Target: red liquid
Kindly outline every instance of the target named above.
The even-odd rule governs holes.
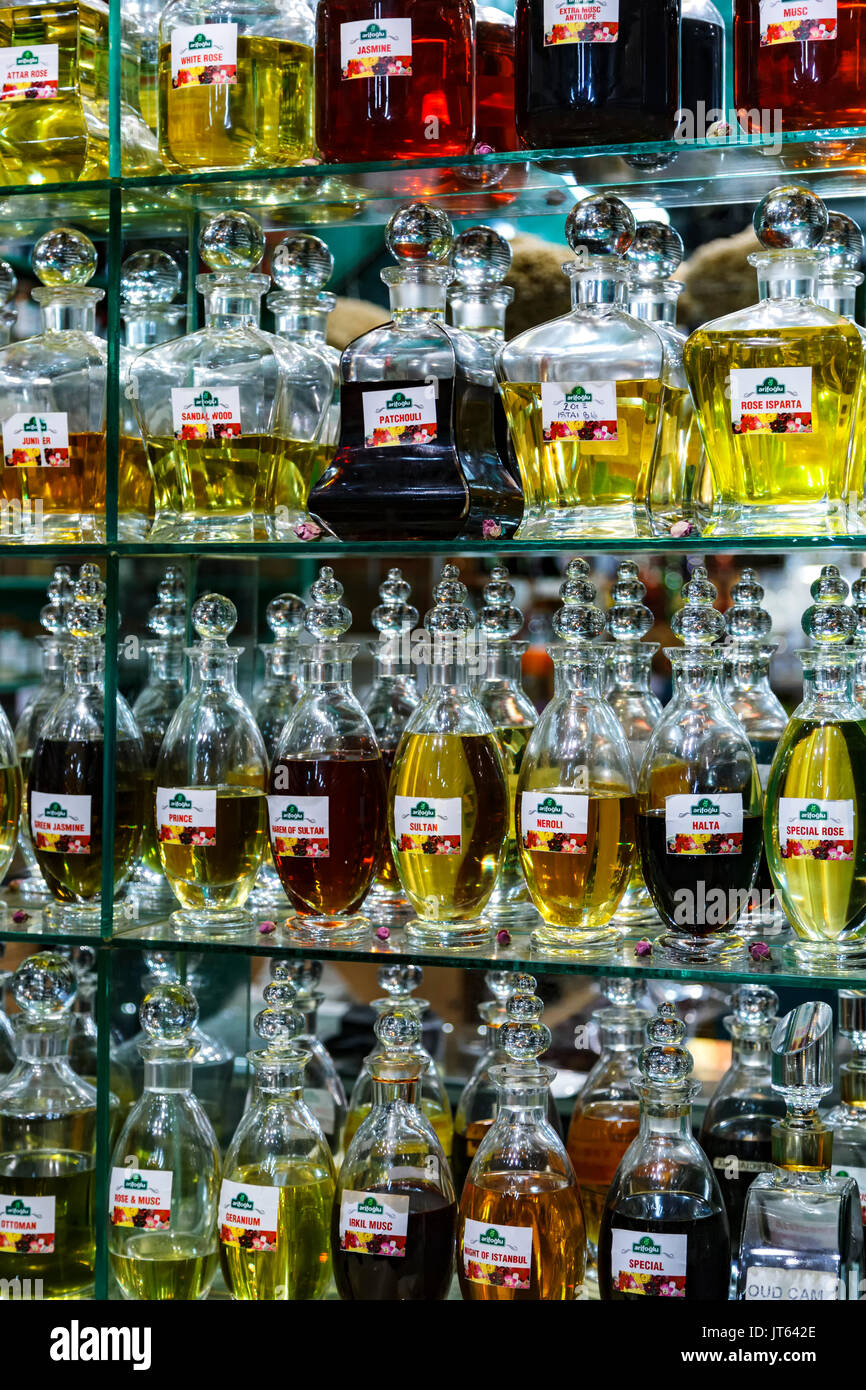
[[[476,142],[488,145],[496,152],[519,149],[515,120],[514,91],[514,29],[512,25],[479,20],[476,27]]]
[[[734,97],[741,123],[751,134],[759,132],[764,124],[767,134],[773,130],[773,113],[777,108],[782,114],[782,128],[789,131],[866,124],[866,6],[862,3],[839,3],[837,9],[837,38],[760,45],[759,0],[736,0],[734,11]],[[748,112],[757,113],[764,109],[763,122],[757,114],[743,115]]]
[[[317,13],[316,93],[318,147],[327,162],[359,162],[398,159],[456,156],[470,152],[474,138],[473,7],[469,0],[454,0],[447,5],[435,0],[367,0],[360,4],[347,0],[322,0]],[[412,19],[411,76],[387,76],[343,79],[341,51],[341,24],[372,20],[386,27],[388,19]]]

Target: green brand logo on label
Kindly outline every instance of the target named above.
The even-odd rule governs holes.
[[[183,792],[177,792],[173,798],[171,798],[168,804],[170,809],[183,809],[187,810],[192,808],[192,802],[187,798]]]
[[[124,1189],[131,1190],[143,1191],[148,1189],[148,1183],[139,1173],[134,1173],[128,1178],[124,1180],[123,1185]]]
[[[820,809],[816,803],[811,803],[799,811],[799,820],[822,821],[828,820],[828,813]]]
[[[359,1203],[357,1209],[359,1213],[374,1215],[383,1215],[385,1209],[371,1196],[367,1196],[363,1201]]]
[[[206,388],[198,395],[194,397],[193,404],[199,408],[211,408],[219,405],[219,399],[208,390]]]
[[[34,64],[39,62],[38,55],[27,49],[16,60],[16,65],[21,66]]]
[[[203,33],[199,33],[189,41],[187,46],[189,50],[196,50],[210,48],[213,46],[212,40],[204,35]]]
[[[374,23],[370,23],[361,33],[359,37],[360,40],[372,40],[383,39],[387,37],[386,31]]]
[[[633,1252],[643,1255],[661,1255],[661,1247],[653,1242],[649,1236],[643,1236],[640,1241],[634,1244],[632,1248]]]
[[[412,398],[408,397],[403,393],[398,390],[386,403],[385,410],[391,410],[409,408],[414,404]]]
[[[588,392],[581,385],[577,385],[565,394],[565,400],[569,402],[587,403],[593,400],[592,393]]]
[[[47,428],[47,423],[42,418],[32,417],[22,425],[22,431],[33,431],[40,430],[44,432]]]
[[[239,1193],[229,1202],[232,1209],[250,1212],[254,1210],[254,1203],[243,1193]]]
[[[43,810],[43,816],[48,816],[66,818],[68,814],[66,810],[61,807],[59,803],[55,801]]]
[[[756,394],[773,395],[777,394],[782,395],[786,394],[786,389],[784,384],[779,383],[773,376],[768,376],[763,383],[756,386]]]
[[[304,813],[296,805],[290,804],[285,808],[280,817],[281,820],[304,820]]]
[[[24,1205],[20,1199],[16,1199],[6,1206],[5,1211],[5,1215],[20,1217],[28,1217],[32,1214],[30,1207]]]
[[[691,814],[698,817],[707,816],[716,816],[720,814],[720,807],[716,804],[708,797],[704,797],[691,807]]]
[[[564,812],[562,806],[552,797],[546,797],[542,802],[538,804],[536,814],[551,814],[560,815]]]
[[[410,815],[414,817],[436,817],[435,807],[431,807],[425,800],[420,800],[415,806],[410,808]]]
[[[485,1232],[481,1233],[479,1237],[479,1243],[483,1245],[504,1247],[506,1243],[505,1239],[499,1235],[498,1231],[494,1228],[490,1228]]]

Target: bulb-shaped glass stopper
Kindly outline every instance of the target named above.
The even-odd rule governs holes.
[[[13,301],[17,293],[18,281],[12,266],[5,260],[0,259],[0,305],[6,305]]]
[[[158,640],[178,644],[184,640],[186,631],[186,589],[184,571],[178,566],[170,565],[166,569],[157,588],[157,603],[150,608],[147,624],[148,629]]]
[[[413,264],[442,265],[448,260],[454,239],[453,227],[450,219],[444,211],[430,204],[415,201],[398,208],[388,221],[385,231],[385,244],[392,257],[400,264]]]
[[[801,625],[805,634],[811,637],[816,646],[824,649],[848,642],[857,627],[857,615],[845,602],[848,595],[848,586],[836,565],[830,564],[822,567],[820,575],[811,585],[810,592],[814,604],[803,614]]]
[[[228,211],[215,216],[206,223],[199,236],[199,251],[202,259],[211,271],[218,273],[225,272],[252,272],[259,264],[265,252],[265,240],[261,225],[249,214],[238,211]]]
[[[93,242],[83,233],[72,227],[62,226],[44,234],[35,244],[31,256],[31,264],[35,275],[46,288],[73,288],[87,285],[97,270],[97,254]]]
[[[489,644],[495,645],[515,640],[523,625],[523,613],[514,604],[515,590],[510,581],[508,568],[503,565],[495,565],[483,590],[484,602],[481,612],[479,626]]]
[[[121,267],[120,290],[123,304],[132,307],[171,304],[181,291],[182,278],[179,266],[171,255],[161,250],[142,250],[133,253],[125,259]]]
[[[548,1027],[541,1022],[543,1002],[534,992],[536,982],[532,976],[522,976],[515,984],[515,988],[506,1004],[507,1021],[502,1028],[499,1041],[503,1049],[521,1071],[537,1073],[539,1069],[538,1058],[550,1048],[552,1036]],[[513,1068],[509,1068],[509,1074],[513,1076]]]
[[[285,295],[299,303],[314,302],[330,279],[334,264],[333,256],[325,242],[311,234],[297,233],[286,237],[275,248],[271,257],[271,275],[274,282]]]
[[[200,640],[201,649],[218,650],[227,648],[227,639],[237,624],[237,609],[231,600],[216,593],[207,593],[196,600],[192,610],[192,624]]]
[[[683,240],[673,227],[659,221],[650,220],[637,223],[634,237],[626,253],[632,282],[638,285],[652,285],[670,278],[682,261],[684,253]]]
[[[305,612],[305,627],[316,642],[336,642],[350,629],[353,614],[341,602],[344,587],[336,579],[331,566],[322,566],[318,577],[311,587],[310,595],[311,601]]]
[[[563,605],[554,615],[552,625],[555,633],[562,641],[573,647],[591,644],[604,632],[605,620],[602,611],[595,603],[596,590],[588,578],[590,572],[588,563],[579,557],[568,562],[565,579],[559,590]]]
[[[379,633],[383,641],[394,638],[405,632],[411,631],[417,624],[419,615],[417,609],[407,601],[411,598],[411,588],[399,568],[390,568],[378,591],[382,602],[372,611],[371,618],[372,625]]]
[[[106,587],[96,565],[86,564],[81,566],[74,590],[73,599],[66,617],[66,630],[79,645],[99,647],[105,633],[107,617],[104,602]]]
[[[417,1011],[412,1007],[395,1005],[382,1013],[376,1021],[374,1029],[379,1045],[370,1059],[371,1073],[374,1082],[416,1081],[429,1064],[429,1057],[421,1047],[422,1026]]]
[[[504,280],[511,266],[512,250],[508,241],[488,226],[474,226],[460,233],[454,240],[451,259],[457,283],[468,288],[481,290],[499,286]]]
[[[614,641],[620,643],[641,641],[653,626],[654,620],[653,613],[643,602],[647,589],[639,577],[638,566],[632,561],[625,560],[618,564],[615,581],[611,591],[612,605],[608,613],[607,622],[609,632]]]
[[[587,197],[578,202],[568,215],[565,227],[566,240],[573,251],[593,256],[608,256],[621,257],[625,255],[633,241],[636,229],[635,219],[626,204],[614,195],[596,194]]]
[[[713,606],[717,595],[717,589],[708,578],[706,568],[698,566],[693,570],[690,580],[683,586],[682,595],[685,601],[684,605],[673,617],[671,624],[672,632],[688,647],[710,648],[723,638],[725,630],[724,616]]]
[[[67,631],[66,623],[69,610],[74,597],[75,586],[73,582],[71,568],[67,565],[59,565],[54,568],[47,590],[48,603],[40,610],[40,622],[45,631],[53,636],[64,636]]]
[[[474,626],[473,615],[467,604],[468,591],[460,579],[457,566],[447,563],[443,568],[441,578],[433,590],[434,606],[426,614],[424,620],[425,629],[441,637],[456,636],[466,632]]]
[[[620,977],[606,977],[599,982],[601,990],[612,1006],[626,1008],[636,1006],[639,990],[638,981],[626,976]]]
[[[265,1006],[254,1018],[254,1029],[266,1045],[265,1052],[259,1055],[260,1059],[295,1057],[299,1050],[295,1041],[304,1029],[305,1015],[298,1006],[298,992],[286,962],[276,962],[272,967],[272,979],[263,992]]]
[[[774,1030],[777,1021],[778,997],[774,991],[763,985],[742,984],[732,993],[729,1000],[731,1011],[724,1021],[729,1032],[736,1037],[769,1038]]]
[[[823,273],[828,274],[837,271],[859,270],[863,254],[864,242],[863,234],[856,222],[845,214],[828,210],[828,223],[827,230],[818,247],[825,260]]]
[[[859,576],[852,584],[851,588],[852,608],[855,615],[856,624],[852,639],[853,645],[860,647],[866,647],[866,568],[862,568]]]
[[[139,1019],[145,1039],[141,1048],[146,1059],[156,1060],[162,1057],[184,1058],[192,1055],[193,1049],[192,1035],[198,1021],[199,1011],[196,997],[187,985],[173,981],[155,984],[144,997],[139,1010]]]
[[[77,992],[77,983],[75,971],[70,961],[58,952],[40,951],[26,958],[12,975],[11,993],[27,1024],[57,1023],[69,1014]]]
[[[304,630],[306,609],[303,599],[292,593],[286,592],[275,597],[268,605],[266,611],[266,622],[274,638],[274,648],[284,651],[291,650]]]
[[[793,184],[780,186],[769,191],[758,204],[753,214],[753,228],[764,249],[775,251],[793,250],[798,251],[815,249],[819,246],[828,229],[828,212],[822,200],[807,187]]]
[[[298,1008],[306,1012],[316,1007],[323,997],[319,989],[322,973],[322,962],[317,960],[295,960],[287,961],[276,959],[271,962],[271,971],[272,979],[289,980],[296,990],[296,1003]]]

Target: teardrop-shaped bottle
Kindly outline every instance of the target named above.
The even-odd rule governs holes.
[[[304,628],[305,606],[302,599],[291,593],[282,593],[272,600],[266,610],[266,620],[275,640],[259,645],[265,662],[264,679],[251,704],[252,712],[264,740],[269,766],[273,763],[279,739],[301,695],[300,658],[297,648],[298,639]],[[274,867],[271,848],[268,840],[253,896],[254,906],[276,905],[284,909],[287,904],[284,890]]]
[[[297,990],[294,1005],[303,1015],[303,1027],[296,1039],[297,1044],[310,1054],[303,1074],[304,1100],[321,1127],[335,1162],[339,1164],[342,1158],[348,1105],[344,1085],[329,1051],[317,1033],[317,1012],[325,996],[318,987],[322,974],[322,962],[318,960],[275,961],[271,962],[271,975],[274,980],[288,979]]]

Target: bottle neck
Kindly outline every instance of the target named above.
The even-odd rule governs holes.
[[[721,660],[718,653],[707,648],[665,649],[672,663],[672,682],[673,698],[684,696],[689,698],[697,696],[721,698],[720,676],[721,670]]]
[[[684,286],[677,282],[660,281],[651,285],[642,285],[632,284],[628,291],[628,310],[633,316],[645,322],[663,322],[675,325],[676,317],[677,301]]]
[[[396,322],[413,317],[445,317],[447,287],[454,273],[448,268],[437,265],[399,265],[394,267],[386,267],[381,273],[381,278],[388,288],[392,315]]]
[[[345,687],[347,692],[351,692],[352,662],[359,649],[356,644],[343,642],[324,642],[305,647],[300,655],[300,661],[305,695],[314,687],[333,686]]]
[[[820,268],[820,257],[811,251],[765,251],[750,256],[749,261],[757,270],[759,298],[766,300],[814,299],[816,281]]]
[[[219,687],[232,691],[236,690],[237,663],[243,649],[234,647],[230,648],[225,643],[211,645],[209,641],[202,641],[198,646],[187,649],[186,653],[197,673],[201,686],[210,687]]]
[[[78,331],[92,334],[95,330],[95,307],[104,297],[103,291],[89,288],[58,288],[38,287],[32,291],[32,298],[40,305],[44,332]]]
[[[286,294],[270,294],[267,300],[268,308],[273,312],[276,335],[287,339],[300,335],[306,335],[318,344],[325,344],[329,310],[318,305],[315,300],[309,301],[300,301]]]
[[[290,648],[276,643],[262,646],[264,661],[264,676],[266,682],[286,679],[291,683],[297,683],[299,679],[299,660],[296,648]]]
[[[197,280],[197,288],[204,298],[206,325],[210,327],[259,327],[261,300],[270,283],[268,276],[252,274],[220,274],[200,275]]]
[[[657,644],[636,642],[616,642],[603,650],[608,670],[608,693],[613,689],[622,692],[645,694],[651,693],[650,686],[652,659],[658,649]]]
[[[687,1083],[674,1097],[651,1083],[645,1083],[638,1086],[640,1101],[640,1133],[643,1138],[658,1135],[688,1139],[692,1137],[691,1117],[693,1096],[700,1086]]]
[[[526,648],[526,643],[487,643],[487,665],[479,683],[508,686],[521,686],[521,657]]]
[[[758,690],[769,690],[770,654],[760,649],[732,648],[722,651],[726,688],[733,690],[754,692]]]
[[[600,680],[600,651],[589,647],[561,647],[551,649],[555,665],[554,673],[555,695],[562,695],[568,692],[589,699],[601,697]]]
[[[296,1101],[302,1099],[304,1069],[311,1055],[306,1049],[294,1048],[283,1052],[251,1052],[246,1055],[254,1070],[254,1097],[269,1101]]]
[[[65,661],[64,644],[55,635],[41,636],[36,639],[40,643],[43,685],[58,685],[62,683]]]
[[[101,694],[103,686],[104,652],[101,642],[84,644],[73,643],[66,656],[64,675],[64,684],[66,689],[96,686]]]
[[[576,263],[563,267],[571,282],[572,309],[590,313],[605,314],[616,308],[624,308],[627,285],[626,272],[621,261],[615,256],[590,257],[586,265]]]
[[[66,1057],[72,1021],[68,1015],[56,1020],[32,1021],[20,1015],[15,1017],[13,1024],[15,1035],[15,1049],[17,1060],[31,1063],[61,1059]]]
[[[862,1114],[866,1114],[866,1057],[862,1054],[856,1054],[847,1062],[842,1064],[840,1068],[840,1093],[843,1103],[856,1108]]]
[[[164,1057],[144,1056],[144,1077],[143,1086],[145,1091],[168,1092],[189,1092],[192,1087],[193,1065],[190,1057]]]
[[[830,1171],[832,1160],[833,1131],[823,1123],[816,1108],[804,1106],[791,1106],[784,1119],[773,1126],[771,1133],[772,1163],[778,1168],[801,1173],[818,1173]]]
[[[507,308],[513,297],[513,291],[506,287],[488,288],[457,285],[448,292],[448,303],[451,321],[454,326],[481,340],[502,344],[505,340],[505,321]]]
[[[852,648],[838,650],[808,651],[800,654],[803,661],[804,700],[820,705],[829,705],[851,702],[853,671],[854,665]]]
[[[184,674],[184,648],[179,643],[158,641],[148,644],[146,649],[148,660],[148,669],[147,684],[162,682],[182,683]]]
[[[769,1078],[771,1067],[770,1036],[758,1037],[740,1034],[735,1031],[732,1035],[732,1066],[763,1073]]]
[[[372,1081],[372,1102],[374,1106],[383,1106],[398,1102],[417,1108],[419,1103],[420,1085],[420,1077],[414,1077],[410,1079],[388,1080],[374,1077]]]
[[[144,305],[140,306],[122,306],[121,312],[125,333],[125,344],[128,349],[139,350],[171,340],[181,335],[186,318],[186,308],[181,305]]]
[[[842,268],[837,270],[821,273],[816,288],[816,298],[819,305],[854,322],[855,318],[856,290],[863,282],[864,277],[862,273],[852,268]]]
[[[17,311],[14,309],[0,309],[0,346],[4,346],[8,345],[11,339],[11,334],[17,320]]]

